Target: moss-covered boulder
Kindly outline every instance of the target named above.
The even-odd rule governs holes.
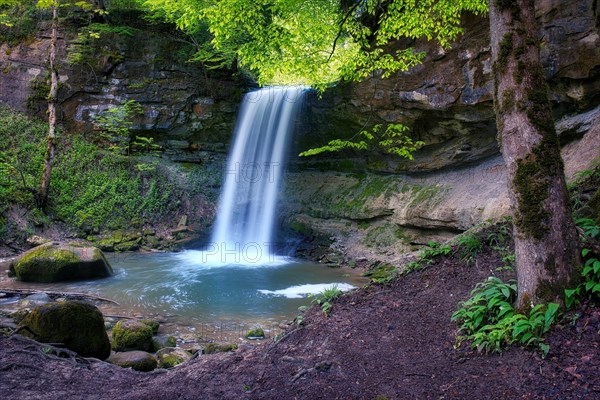
[[[140,322],[150,327],[151,327],[152,331],[153,334],[157,334],[160,326],[160,323],[157,321],[149,319],[142,319],[144,320],[140,320]]]
[[[235,344],[223,344],[209,343],[204,347],[203,352],[205,354],[212,354],[222,352],[227,352],[236,350],[239,347]]]
[[[190,353],[180,348],[169,347],[159,350],[156,354],[159,368],[171,368],[190,360],[192,356]]]
[[[103,360],[110,355],[111,345],[105,329],[103,317],[99,309],[93,305],[82,301],[63,301],[50,303],[36,307],[23,318],[19,325],[28,329],[22,329],[22,333],[38,341],[48,343],[62,343],[66,347],[84,357],[93,357]]]
[[[144,372],[148,372],[156,369],[158,362],[156,358],[152,354],[142,351],[128,351],[126,352],[117,352],[110,356],[107,360],[110,363],[125,368],[131,368],[134,370]]]
[[[261,339],[265,337],[265,334],[263,329],[261,328],[253,328],[255,329],[250,329],[246,334],[246,338],[251,339]]]
[[[172,347],[176,347],[177,343],[177,339],[173,336],[167,335],[157,335],[153,337],[152,342],[152,351],[156,352],[157,351],[163,348]]]
[[[55,282],[73,280],[78,280],[107,277],[113,274],[112,268],[100,250],[94,247],[81,247],[64,243],[50,242],[34,248],[24,253],[9,266],[12,274],[22,281],[37,282]]]
[[[139,321],[133,320],[122,320],[117,322],[112,331],[113,347],[116,351],[125,351],[134,350],[149,351],[152,345],[152,337],[153,333],[151,327]]]

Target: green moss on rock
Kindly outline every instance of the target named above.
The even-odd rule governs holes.
[[[152,342],[152,328],[144,323],[134,320],[121,320],[114,326],[112,334],[113,346],[116,351],[121,351],[136,350],[147,351],[151,348]]]
[[[212,354],[220,352],[227,352],[235,350],[238,346],[235,344],[223,344],[209,343],[204,347],[203,352],[205,354]]]
[[[250,329],[246,334],[246,338],[264,338],[265,336],[264,330],[261,328],[253,328],[255,329]]]
[[[63,343],[66,347],[84,357],[93,357],[104,360],[110,355],[111,346],[105,328],[102,313],[93,305],[80,301],[67,301],[63,302],[51,303],[36,307],[21,320],[20,326],[29,328],[22,331],[24,335],[29,336],[38,341],[48,343]]]
[[[112,268],[100,250],[94,247],[80,247],[75,245],[52,242],[34,248],[24,253],[9,266],[17,278],[23,281],[38,282],[52,282],[107,277],[113,274]]]
[[[137,371],[144,372],[148,372],[154,370],[158,365],[157,359],[153,355],[143,351],[135,350],[137,351],[118,352],[110,356],[107,360],[110,363],[125,368],[130,368]]]
[[[155,354],[158,360],[158,366],[161,368],[171,368],[190,360],[192,356],[189,352],[179,348],[170,347],[168,348],[164,348],[160,350]]]
[[[158,330],[160,326],[160,323],[154,320],[148,319],[142,319],[144,320],[140,320],[140,322],[148,326],[152,329],[152,333],[154,334],[158,333]]]
[[[176,347],[177,343],[177,339],[173,336],[163,335],[157,335],[159,336],[154,336],[152,340],[152,351],[156,352],[157,351],[163,348],[170,347]]]

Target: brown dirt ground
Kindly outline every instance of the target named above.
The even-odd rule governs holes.
[[[449,319],[458,302],[467,298],[475,283],[496,272],[499,256],[489,251],[479,257],[475,265],[469,266],[455,258],[441,259],[426,269],[406,276],[387,285],[375,285],[343,296],[336,302],[329,317],[314,307],[306,314],[304,327],[290,326],[285,336],[276,343],[271,341],[255,347],[245,346],[232,353],[203,356],[170,370],[141,373],[123,369],[95,360],[44,354],[39,344],[17,336],[0,338],[0,393],[4,399],[340,399],[581,399],[600,398],[600,309],[589,303],[579,308],[580,317],[573,324],[567,319],[552,332],[547,341],[552,347],[545,360],[536,351],[515,347],[498,354],[479,354],[465,345],[454,350],[456,327]]]

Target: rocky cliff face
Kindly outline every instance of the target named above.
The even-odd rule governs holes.
[[[488,23],[484,18],[465,16],[466,31],[462,39],[449,50],[444,50],[431,43],[419,42],[414,45],[429,54],[422,65],[388,79],[374,76],[361,83],[336,88],[319,100],[314,96],[308,99],[306,108],[309,122],[296,142],[296,149],[305,149],[335,138],[347,138],[376,123],[402,123],[413,128],[414,137],[427,143],[411,161],[375,154],[331,154],[312,160],[294,160],[285,197],[284,213],[292,222],[292,227],[310,237],[331,240],[335,261],[342,254],[348,258],[393,259],[414,245],[447,238],[485,220],[508,214],[509,206],[506,190],[506,174],[496,139],[495,117],[492,101],[493,82]],[[593,0],[563,1],[536,1],[542,58],[547,78],[558,131],[562,141],[567,175],[572,178],[577,171],[588,168],[600,155],[600,4]]]
[[[498,154],[492,96],[493,87],[492,64],[489,42],[489,25],[486,18],[466,15],[464,19],[465,35],[449,50],[444,50],[433,43],[420,41],[413,45],[428,54],[423,64],[387,79],[374,76],[358,84],[348,85],[332,90],[320,101],[314,96],[309,99],[307,110],[311,122],[298,143],[298,148],[315,147],[315,143],[324,144],[332,138],[351,137],[361,129],[379,123],[402,123],[411,127],[415,138],[426,142],[426,146],[416,154],[415,161],[404,161],[376,155],[372,158],[352,159],[356,166],[385,173],[396,172],[434,170],[476,162]],[[594,119],[600,112],[597,107],[600,102],[600,5],[594,0],[545,0],[536,2],[541,52],[559,131],[565,142],[579,137],[592,126]],[[332,154],[313,163],[319,166],[331,159]],[[338,160],[329,164],[334,167]]]
[[[136,134],[154,137],[172,161],[206,162],[216,158],[222,159],[232,131],[240,95],[239,85],[227,71],[206,71],[185,61],[185,55],[178,55],[184,46],[165,35],[156,32],[136,31],[132,34],[104,33],[101,38],[91,43],[93,54],[86,56],[79,64],[69,64],[68,59],[75,49],[76,36],[63,32],[59,41],[60,75],[59,98],[62,124],[68,129],[84,131],[93,129],[91,122],[93,116],[126,100],[135,100],[143,107],[143,115],[136,119],[132,129]],[[0,46],[0,101],[16,109],[43,116],[46,110],[45,99],[47,92],[47,60],[49,37],[42,34],[34,40],[11,47],[5,43]]]

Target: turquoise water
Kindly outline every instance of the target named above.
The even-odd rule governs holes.
[[[126,254],[109,254],[108,258],[115,272],[115,276],[97,280],[56,284],[37,284],[13,282],[12,286],[93,294],[111,299],[120,304],[118,312],[128,315],[158,315],[177,316],[198,321],[232,320],[237,321],[270,320],[274,321],[289,320],[298,314],[297,307],[311,303],[306,293],[316,293],[335,284],[345,290],[362,285],[364,279],[346,274],[349,270],[328,267],[287,257],[276,257],[265,263],[225,264],[204,260],[198,250],[179,253]]]

